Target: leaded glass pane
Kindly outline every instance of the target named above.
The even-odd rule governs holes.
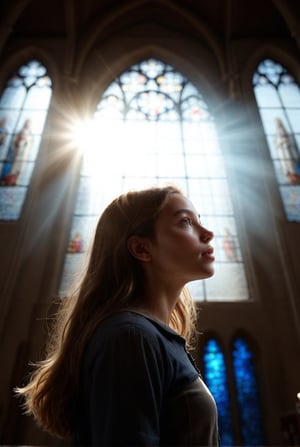
[[[287,220],[300,222],[300,153],[299,149],[300,119],[300,89],[294,79],[283,66],[271,60],[267,59],[260,63],[253,78],[254,91],[273,163],[280,191],[286,214]]]
[[[299,108],[300,100],[300,92],[299,88],[297,84],[293,82],[293,80],[290,76],[287,82],[283,83],[278,86],[278,93],[282,101],[284,107],[294,107],[297,109]],[[274,87],[272,91],[275,91]]]
[[[282,199],[285,205],[285,208],[288,220],[293,221],[298,221],[299,217],[300,201],[299,188],[296,186],[280,186],[280,191]]]
[[[243,445],[252,446],[260,446],[265,445],[262,424],[262,417],[259,399],[259,395],[255,369],[253,353],[245,340],[241,338],[237,338],[234,343],[233,348],[233,365],[237,392],[237,396],[240,414],[240,421],[241,433],[243,441]]]
[[[42,135],[51,97],[51,81],[46,72],[46,68],[36,61],[32,61],[20,67],[18,71],[9,80],[0,100],[0,220],[17,220],[20,215],[26,195],[27,187],[29,186]]]
[[[299,120],[300,114],[300,108],[298,109],[292,110],[291,108],[289,111],[289,118],[292,132],[295,134],[296,133],[300,133],[300,118]],[[295,156],[296,155],[297,157],[298,153],[297,153],[293,155]],[[299,107],[300,105],[300,100],[299,102]],[[299,162],[298,165],[299,167]]]
[[[204,371],[204,378],[207,385],[214,397],[218,408],[220,438],[222,446],[233,446],[234,444],[231,409],[227,379],[227,374],[224,356],[219,344],[215,339],[211,339],[206,342],[203,355]]]
[[[19,218],[19,211],[21,208],[25,198],[26,192],[26,188],[24,187],[15,186],[14,188],[3,186],[0,189],[0,216],[4,216],[5,220],[15,220]]]
[[[244,270],[243,265],[236,262],[221,263],[217,266],[218,272],[209,280],[204,281],[206,288],[206,293],[212,301],[235,301],[246,300],[248,297],[248,292],[247,283]]]
[[[192,96],[188,98],[182,103],[181,113],[182,115],[182,119],[189,122],[201,122],[202,120],[206,120],[210,118],[210,116],[206,106],[204,106],[204,103],[197,97]]]
[[[26,95],[26,89],[24,85],[16,85],[15,87],[13,86],[7,87],[4,91],[1,97],[0,102],[0,106],[1,110],[6,109],[17,109],[21,108],[21,107],[24,102]]]
[[[48,85],[40,86],[36,85],[36,86],[31,87],[27,94],[26,99],[24,103],[24,109],[39,110],[44,110],[44,104],[49,104],[51,96],[51,90]]]
[[[196,88],[183,75],[164,63],[155,59],[149,59],[133,66],[114,81],[103,94],[93,119],[97,130],[92,141],[99,143],[85,144],[78,199],[74,216],[98,216],[109,199],[131,189],[138,189],[156,185],[174,184],[190,197],[202,215],[203,224],[214,230],[216,251],[216,273],[214,279],[214,287],[208,286],[210,280],[192,284],[195,300],[243,300],[248,298],[246,281],[231,199],[221,150],[219,146],[215,124],[204,99]],[[227,272],[236,276],[225,280],[230,285],[222,296],[224,264],[228,265]],[[87,134],[87,142],[92,139]]]

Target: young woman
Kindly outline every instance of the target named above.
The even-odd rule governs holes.
[[[74,445],[124,446],[218,446],[217,410],[214,400],[204,383],[187,349],[195,328],[195,311],[191,299],[184,286],[189,281],[207,278],[213,275],[213,249],[210,242],[214,234],[202,226],[193,204],[173,186],[127,193],[114,200],[105,210],[99,220],[87,270],[77,295],[64,300],[57,325],[50,342],[46,359],[38,365],[28,385],[16,391],[24,396],[26,409],[44,429],[58,437],[71,437]]]

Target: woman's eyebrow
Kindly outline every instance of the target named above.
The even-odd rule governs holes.
[[[195,214],[196,213],[192,210],[187,208],[181,208],[183,209],[176,210],[174,214],[174,216],[178,216],[177,215],[185,213],[190,215],[194,216],[196,215],[199,220],[200,220],[200,214]]]

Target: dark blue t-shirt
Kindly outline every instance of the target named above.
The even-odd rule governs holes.
[[[166,325],[153,319],[134,312],[119,312],[101,322],[88,344],[83,360],[80,377],[79,395],[76,403],[73,436],[73,443],[77,445],[126,446],[193,445],[218,445],[217,422],[217,414],[214,400],[201,379],[193,361],[185,349],[185,340]]]

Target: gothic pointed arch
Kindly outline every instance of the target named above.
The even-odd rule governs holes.
[[[124,191],[169,183],[175,184],[189,196],[201,214],[201,218],[206,226],[213,229],[215,234],[215,250],[217,262],[216,275],[208,281],[196,281],[190,284],[191,291],[196,301],[236,301],[247,300],[249,296],[235,217],[221,149],[219,145],[215,122],[204,97],[188,78],[170,65],[155,58],[150,58],[136,63],[114,80],[104,92],[98,104],[94,117],[94,121],[81,137],[83,156],[78,195],[75,208],[63,278],[62,290],[64,290],[83,261],[85,252],[89,244],[88,237],[92,233],[101,210],[112,198]]]
[[[21,65],[11,76],[8,80],[0,99],[0,220],[18,220],[21,215],[27,192],[30,183],[39,149],[52,93],[52,83],[45,66],[35,59]]]
[[[168,28],[168,22],[167,17],[170,15],[174,16],[181,24],[185,24],[193,35],[197,35],[210,50],[212,53],[222,77],[226,74],[226,64],[224,57],[221,40],[207,23],[199,16],[195,17],[183,4],[176,4],[170,0],[166,0],[162,3],[156,0],[134,0],[133,2],[122,4],[99,19],[100,18],[96,16],[79,43],[77,61],[74,73],[76,77],[80,74],[90,52],[97,47],[97,42],[102,36],[106,37],[110,29],[122,27],[123,29],[129,22],[131,25],[143,23],[152,22],[154,18],[157,22],[163,21]],[[153,43],[153,38],[149,40]]]

